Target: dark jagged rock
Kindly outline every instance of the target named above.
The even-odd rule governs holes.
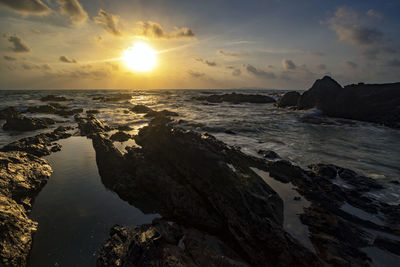
[[[94,97],[93,100],[100,100],[102,102],[116,102],[124,100],[129,100],[133,97],[132,96],[131,94],[116,94],[109,97],[100,96],[98,97]]]
[[[213,103],[229,102],[232,103],[273,103],[276,101],[273,98],[265,95],[253,94],[245,94],[232,93],[228,94],[215,94],[217,95],[202,96],[196,97],[193,99],[205,101]]]
[[[42,133],[32,137],[27,137],[11,143],[7,145],[0,149],[0,151],[22,151],[38,156],[43,156],[51,154],[53,152],[59,151],[60,145],[55,145],[52,143],[58,140],[67,138],[72,135],[66,131],[73,129],[70,127],[65,127],[61,126],[57,128],[52,132],[48,133]],[[53,146],[50,148],[48,147]]]
[[[127,153],[123,155],[114,147],[111,141],[100,134],[92,136],[100,175],[104,184],[120,196],[145,212],[157,212],[167,219],[175,221],[181,225],[187,225],[209,235],[214,235],[249,263],[256,266],[291,266],[320,266],[321,262],[313,254],[303,247],[282,229],[283,215],[282,199],[249,167],[266,168],[264,160],[248,156],[237,150],[227,146],[210,135],[203,135],[170,126],[168,117],[158,116],[146,127],[142,128],[134,139],[141,148],[129,148]],[[133,254],[128,254],[126,261],[132,260]]]
[[[121,125],[115,128],[118,130],[121,131],[132,131],[133,129],[133,128],[127,125]]]
[[[356,85],[350,85],[343,87],[330,77],[326,76],[321,79],[317,80],[310,89],[303,93],[298,101],[297,108],[302,109],[319,108],[326,116],[341,118],[378,123],[391,127],[400,128],[400,83],[380,84],[365,84],[361,83]]]
[[[3,125],[3,129],[7,131],[29,131],[41,129],[48,128],[49,125],[55,124],[55,120],[48,118],[32,118],[21,115],[17,115],[17,116],[8,117],[5,124]]]
[[[228,129],[223,131],[225,132],[224,133],[232,135],[236,135],[237,134],[233,131]]]
[[[270,159],[280,159],[281,157],[275,152],[271,150],[259,150],[257,153],[261,155],[265,158]]]
[[[131,111],[135,113],[146,113],[154,111],[150,108],[144,105],[135,105],[134,107],[130,108]]]
[[[278,107],[290,107],[297,106],[299,100],[301,95],[299,94],[301,93],[294,91],[293,91],[285,93],[280,99],[279,97],[278,101],[274,104]]]
[[[303,177],[303,171],[300,167],[292,165],[289,161],[285,160],[277,160],[279,161],[275,161],[269,162],[269,170],[268,168],[271,177],[273,177],[282,182],[285,183],[291,182],[294,179]]]
[[[76,115],[75,118],[74,116],[76,122],[78,123],[78,127],[80,131],[81,135],[90,136],[94,134],[112,130],[111,129],[108,125],[107,125],[97,119],[93,116],[89,115],[85,118]]]
[[[83,109],[81,108],[74,109],[70,109],[66,106],[61,105],[57,103],[51,103],[49,104],[40,106],[36,106],[28,107],[26,111],[32,113],[37,113],[56,114],[62,116],[71,116],[83,112]]]
[[[0,111],[0,119],[6,119],[12,117],[14,117],[20,115],[20,111],[14,107],[8,107],[1,110]]]
[[[28,218],[27,214],[31,208],[32,200],[46,183],[52,171],[46,161],[35,156],[21,152],[0,152],[0,248],[0,266],[17,267],[26,266],[28,256],[32,243],[32,235],[37,229],[37,223]]]
[[[98,114],[99,112],[99,110],[95,109],[89,109],[91,110],[86,110],[86,114]]]
[[[67,99],[66,97],[62,96],[51,95],[47,95],[47,96],[42,97],[40,100],[44,102],[51,102],[49,101],[59,102],[70,101],[73,99]]]
[[[131,135],[121,131],[117,132],[115,134],[111,135],[110,139],[114,141],[123,142],[128,141],[131,137]]]
[[[168,116],[166,117],[173,116],[179,116],[179,114],[175,112],[167,110],[157,111],[151,110],[153,111],[148,112],[145,116],[146,117],[161,117]]]
[[[114,266],[137,267],[176,266],[205,266],[214,267],[227,266],[244,267],[251,266],[247,263],[229,247],[214,236],[199,231],[191,228],[186,228],[177,224],[156,219],[152,224],[130,227],[114,226],[110,232],[110,237],[101,250],[97,262],[98,267]]]

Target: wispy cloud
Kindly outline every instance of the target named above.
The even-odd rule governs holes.
[[[199,78],[205,76],[205,75],[204,73],[190,70],[188,70],[187,73],[191,76],[195,78]]]
[[[141,32],[138,34],[141,36],[149,38],[158,39],[191,39],[195,38],[195,35],[193,31],[189,28],[185,27],[179,28],[175,28],[175,30],[171,32],[166,32],[161,25],[155,22],[150,21],[144,22],[145,21],[140,21],[137,23],[140,27]]]
[[[46,5],[40,0],[0,0],[0,5],[1,5],[5,6],[18,13],[24,14],[35,15],[45,15],[50,13],[51,12],[50,8]]]
[[[116,36],[121,36],[122,34],[121,30],[119,28],[119,20],[118,16],[108,13],[102,9],[100,9],[98,13],[98,16],[94,17],[94,21],[98,24],[102,26],[106,31]]]
[[[296,69],[297,66],[296,65],[293,61],[288,59],[284,59],[282,62],[282,65],[285,70],[292,70]]]
[[[218,49],[217,54],[229,57],[238,57],[242,54],[234,52],[232,52],[223,50],[219,50]]]
[[[68,63],[76,63],[78,62],[74,59],[70,59],[65,56],[60,56],[59,59],[61,62]]]
[[[276,77],[276,75],[275,74],[271,72],[267,72],[263,70],[258,69],[255,67],[249,64],[245,64],[244,67],[247,71],[249,73],[257,77],[263,78],[266,79],[275,79]]]
[[[60,12],[61,14],[69,16],[70,19],[73,24],[79,24],[83,23],[87,20],[88,16],[88,15],[78,0],[58,0],[57,2],[59,3],[60,7]]]
[[[7,33],[2,36],[7,39],[13,46],[8,48],[15,52],[19,53],[26,52],[30,52],[31,50],[27,44],[19,37],[16,35],[11,35]]]
[[[217,65],[218,64],[214,61],[212,61],[200,58],[196,57],[198,58],[194,58],[195,60],[209,66],[213,67]]]

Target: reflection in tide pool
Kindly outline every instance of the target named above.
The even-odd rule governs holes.
[[[33,243],[29,266],[95,266],[98,248],[105,242],[111,227],[115,224],[126,225],[134,225],[148,223],[158,215],[152,214],[146,215],[136,208],[123,201],[114,193],[105,188],[98,173],[94,151],[91,140],[81,137],[73,137],[59,142],[63,147],[61,152],[54,153],[46,158],[54,171],[48,183],[36,198],[30,217],[39,223],[39,228],[33,239]]]

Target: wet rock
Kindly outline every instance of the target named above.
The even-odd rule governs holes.
[[[99,112],[99,110],[95,109],[89,109],[91,110],[86,110],[86,114],[98,114]]]
[[[138,267],[163,266],[208,266],[212,267],[223,266],[231,266],[242,267],[251,266],[242,259],[242,258],[223,242],[214,236],[199,231],[191,228],[186,228],[177,224],[167,222],[163,220],[154,220],[152,224],[130,227],[115,226],[111,229],[109,238],[106,244],[101,248],[97,263],[97,267],[114,266]]]
[[[261,155],[265,158],[270,159],[280,159],[281,157],[275,152],[271,150],[263,150],[261,149],[260,151],[259,149],[257,153]]]
[[[273,103],[276,101],[273,98],[265,95],[253,94],[245,94],[232,93],[228,94],[218,94],[206,96],[202,96],[196,97],[193,99],[215,103],[220,103],[224,102],[237,103]]]
[[[116,133],[112,135],[111,135],[110,139],[114,141],[123,142],[128,141],[131,137],[131,135],[121,131],[120,131]]]
[[[298,201],[302,200],[301,199],[301,197],[297,196],[296,195],[293,199],[293,200]]]
[[[70,109],[69,110],[67,106],[60,105],[59,103],[52,103],[45,105],[28,107],[26,111],[32,113],[37,113],[56,114],[62,116],[70,116],[84,112],[82,108],[72,109]]]
[[[70,137],[72,135],[68,131],[72,129],[71,127],[65,127],[61,126],[57,128],[52,132],[48,133],[42,133],[32,137],[23,138],[17,141],[11,143],[7,145],[0,149],[0,151],[8,152],[9,151],[21,151],[29,153],[38,156],[43,156],[51,154],[51,152],[56,152],[52,150],[59,151],[60,145],[54,145],[53,142]],[[48,147],[52,146],[52,148]]]
[[[237,134],[233,131],[228,129],[224,131],[224,133],[232,135],[236,135]]]
[[[49,125],[55,124],[55,120],[48,118],[32,118],[21,115],[17,115],[17,116],[8,117],[5,124],[3,125],[3,129],[7,131],[29,131],[41,129],[48,128]]]
[[[109,97],[99,96],[101,97],[94,97],[93,100],[100,100],[102,102],[116,102],[125,100],[129,100],[132,99],[132,95],[130,94],[116,94]]]
[[[85,118],[78,116],[74,116],[76,122],[78,123],[78,127],[80,131],[81,135],[88,136],[90,136],[94,134],[112,130],[111,129],[108,125],[107,125],[97,119],[93,116],[89,115]]]
[[[37,223],[28,218],[27,213],[30,211],[32,200],[46,183],[52,171],[46,161],[29,154],[22,152],[0,152],[0,230],[0,266],[10,266],[15,267],[26,266],[28,256],[32,243],[32,235],[37,229]]]
[[[298,101],[297,108],[302,109],[319,108],[326,116],[355,120],[373,122],[396,128],[400,128],[400,83],[380,84],[365,84],[361,83],[356,85],[348,85],[343,87],[330,77],[326,76],[314,83],[312,87],[301,95]],[[357,109],[353,109],[356,105]]]
[[[166,117],[175,116],[179,116],[179,114],[175,112],[167,110],[157,111],[151,110],[153,111],[148,112],[145,116],[146,117]]]
[[[55,102],[59,102],[70,101],[73,99],[67,99],[66,97],[62,96],[51,95],[47,95],[47,96],[42,97],[40,100],[44,102],[54,101]]]
[[[14,107],[7,107],[7,108],[0,110],[0,119],[6,119],[12,117],[14,117],[20,115],[20,111]]]
[[[299,92],[293,91],[292,92],[288,92],[283,95],[275,104],[278,107],[292,107],[297,106],[299,100],[301,95],[300,94]]]
[[[132,131],[133,129],[133,128],[127,125],[121,125],[115,128],[118,130],[121,131]]]
[[[180,225],[189,226],[205,235],[213,235],[223,242],[250,264],[257,266],[291,266],[321,266],[321,261],[283,230],[283,203],[279,196],[257,175],[249,167],[266,168],[265,162],[261,159],[248,156],[236,149],[229,147],[208,134],[203,135],[171,126],[168,118],[160,116],[155,118],[147,127],[142,128],[134,139],[141,148],[127,148],[128,152],[123,155],[113,146],[112,142],[101,134],[92,135],[99,172],[105,185],[120,196],[145,212],[157,212],[167,219],[175,221]]]
[[[52,151],[50,152],[56,152],[61,151],[61,145],[60,144],[56,144],[52,146],[50,150]]]
[[[135,105],[134,107],[130,108],[131,111],[135,113],[146,113],[154,111],[150,108],[144,105]]]
[[[284,183],[287,183],[293,181],[291,180],[302,178],[304,174],[304,172],[300,167],[292,165],[289,161],[283,160],[279,160],[277,161],[272,161],[268,163],[270,176]]]

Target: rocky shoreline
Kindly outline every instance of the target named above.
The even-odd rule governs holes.
[[[301,168],[282,158],[273,151],[259,150],[260,158],[247,155],[238,148],[227,145],[208,133],[204,134],[181,128],[181,120],[173,120],[179,114],[166,110],[156,111],[144,105],[136,105],[129,108],[130,112],[143,115],[151,121],[135,135],[127,133],[133,129],[126,125],[110,126],[95,117],[98,111],[86,112],[86,118],[79,114],[84,110],[68,109],[58,104],[50,104],[29,108],[22,112],[14,108],[0,110],[0,118],[6,119],[6,123],[17,120],[15,130],[25,131],[25,125],[38,125],[41,119],[27,117],[21,114],[28,112],[73,116],[80,135],[91,138],[96,155],[96,161],[103,184],[121,198],[146,213],[159,213],[163,219],[155,219],[151,224],[115,226],[110,230],[109,238],[98,253],[97,266],[372,266],[375,259],[364,250],[370,248],[400,256],[400,205],[392,205],[375,200],[369,193],[381,190],[385,187],[375,180],[358,174],[351,170],[328,164],[316,164]],[[60,150],[57,140],[70,137],[74,128],[60,126],[52,131],[21,139],[0,148],[0,198],[2,203],[0,213],[2,230],[0,236],[0,266],[25,266],[27,256],[32,244],[32,236],[38,225],[28,217],[34,198],[50,177],[51,167],[41,157]],[[260,170],[281,183],[292,185],[300,195],[294,201],[304,198],[310,203],[299,216],[302,223],[308,227],[312,251],[284,230],[284,203],[281,196],[254,170]],[[233,103],[248,102],[251,97],[235,94],[208,96],[202,100],[214,103],[225,101]],[[280,107],[300,107],[297,101],[305,95],[289,93],[275,104]],[[107,103],[129,99],[128,95],[123,94],[113,97],[96,99]],[[130,140],[136,145],[126,147],[126,154],[115,147],[114,142],[124,142]],[[65,98],[50,95],[41,101],[71,101]],[[335,83],[324,78],[313,91]],[[319,106],[315,104],[303,104],[302,108]]]

